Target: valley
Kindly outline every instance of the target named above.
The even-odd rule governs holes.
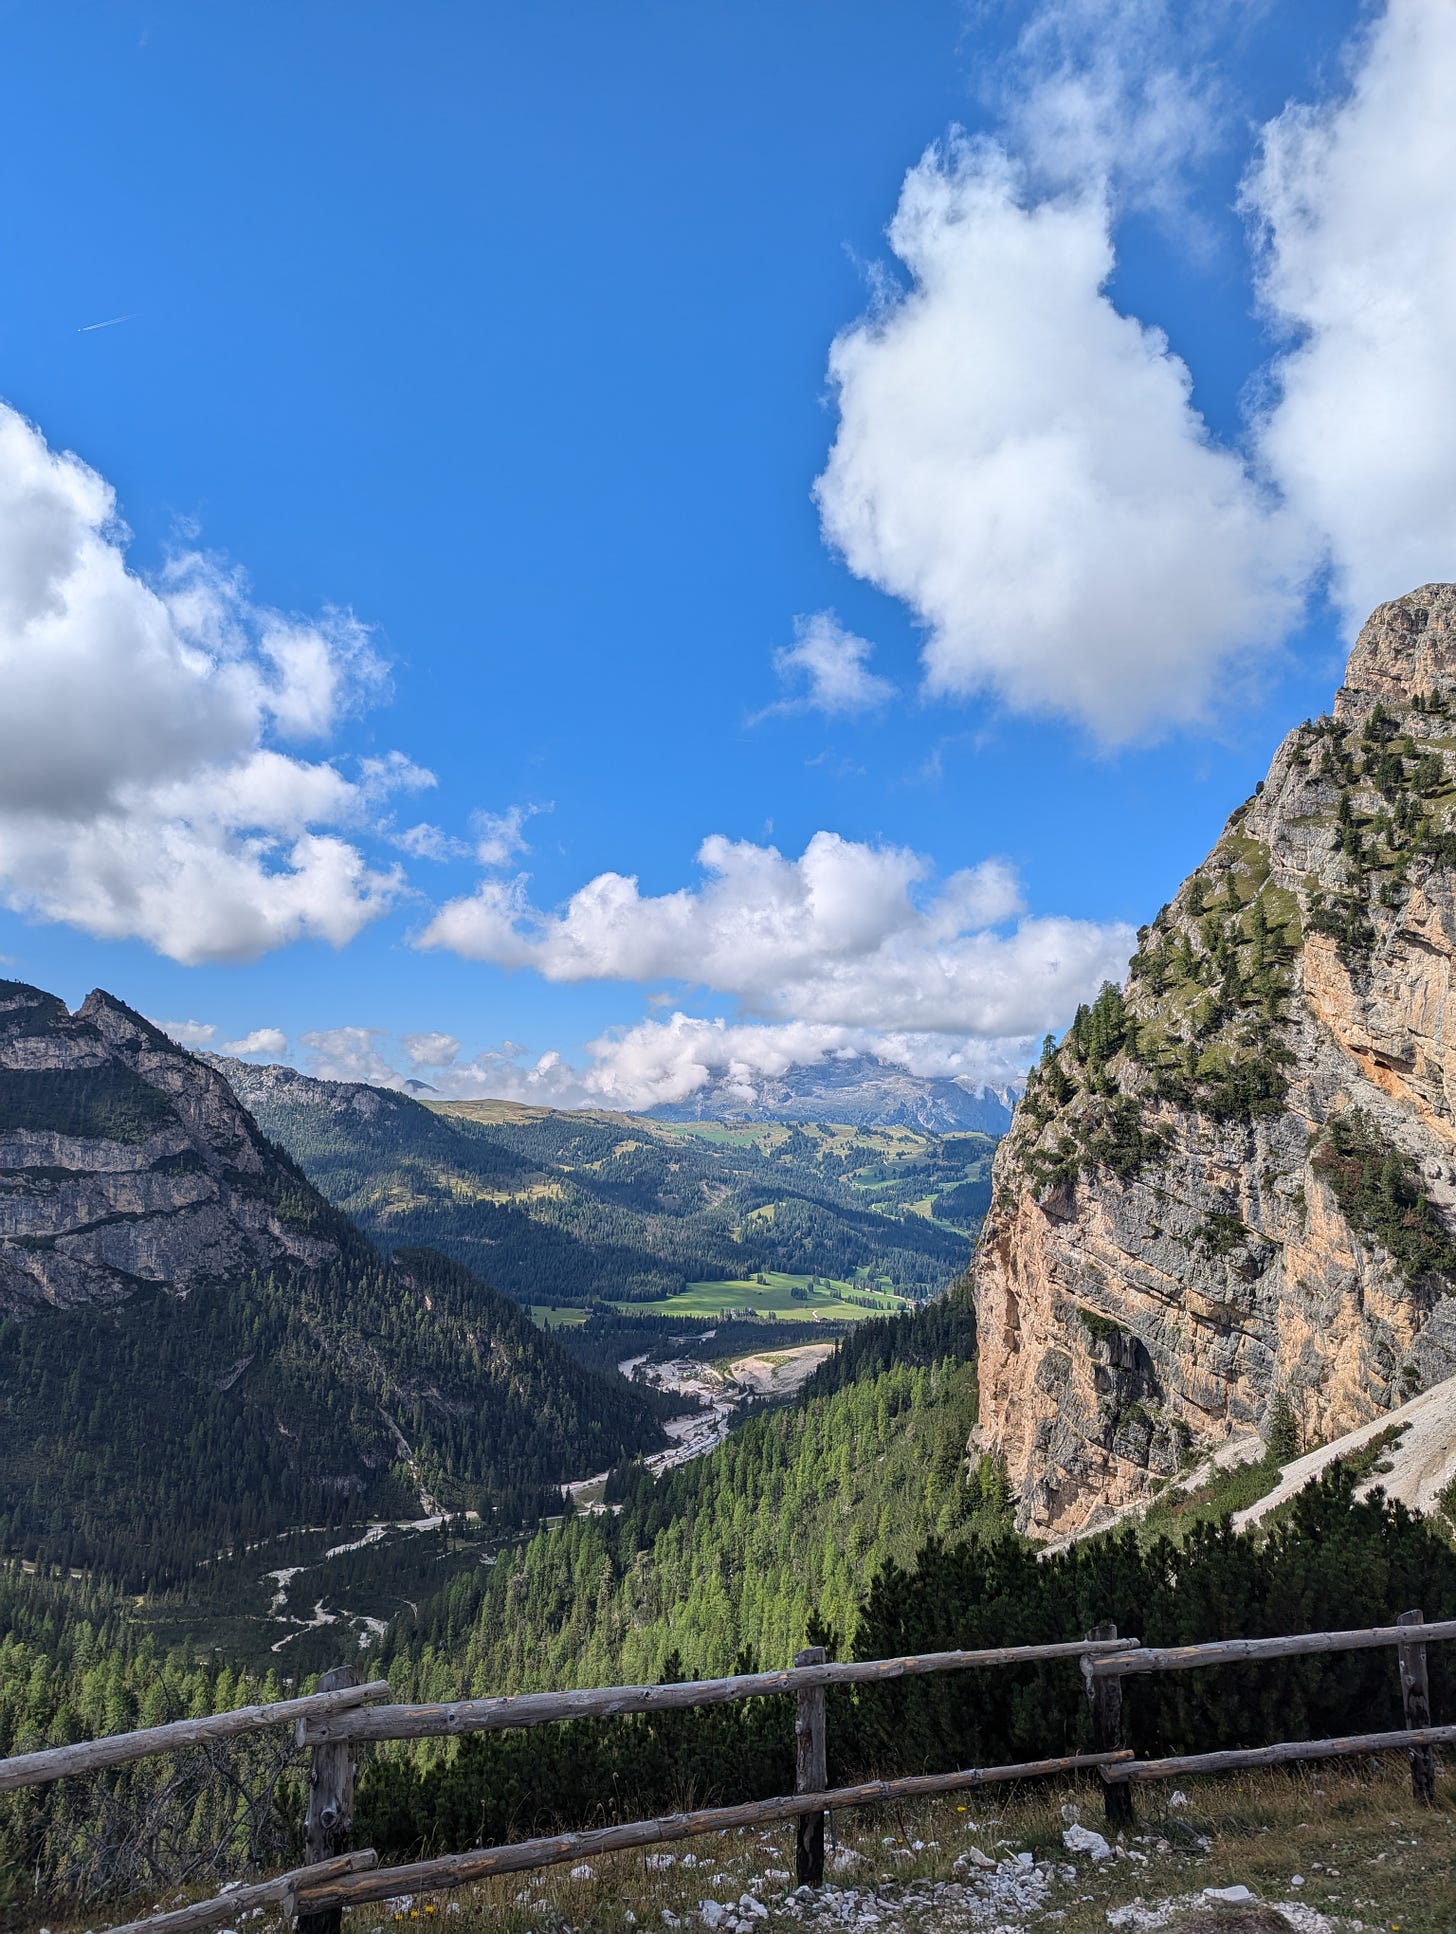
[[[806,1643],[858,1659],[1061,1640],[1107,1621],[1155,1645],[1384,1623],[1406,1608],[1456,1605],[1456,1192],[1444,1011],[1456,942],[1456,587],[1430,587],[1374,614],[1330,718],[1296,729],[1204,862],[1144,930],[1126,982],[1104,987],[1045,1048],[1004,1140],[907,1124],[684,1120],[450,1101],[189,1054],[109,994],[75,1010],[22,983],[0,983],[0,1612],[0,1747],[302,1683],[343,1656],[367,1659],[405,1702],[684,1678],[785,1663]],[[383,1853],[518,1833],[525,1807],[554,1822],[676,1806],[682,1795],[783,1791],[792,1715],[766,1704],[687,1726],[654,1714],[546,1733],[479,1733],[450,1750],[380,1754],[361,1776],[359,1827]],[[1075,1674],[1028,1665],[970,1702],[913,1680],[831,1697],[836,1774],[994,1764],[1085,1741],[1088,1703]],[[1140,1686],[1127,1700],[1140,1751],[1170,1753],[1399,1723],[1401,1689],[1385,1663],[1358,1648],[1330,1663],[1273,1662],[1220,1685]],[[100,1812],[0,1816],[0,1852],[35,1871],[105,1840]],[[1456,1663],[1430,1649],[1432,1705],[1456,1699]]]
[[[853,1284],[872,1277],[871,1291],[919,1301],[943,1289],[963,1267],[988,1199],[992,1136],[809,1124],[689,1125],[595,1111],[563,1112],[498,1102],[422,1102],[394,1091],[312,1079],[293,1070],[213,1059],[266,1134],[286,1148],[317,1188],[384,1248],[425,1244],[469,1267],[502,1292],[531,1307],[657,1306],[705,1285],[742,1283],[765,1271]]]

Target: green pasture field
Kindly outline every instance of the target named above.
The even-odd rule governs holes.
[[[910,1307],[905,1299],[863,1283],[821,1278],[806,1276],[765,1270],[762,1281],[752,1279],[694,1282],[676,1295],[653,1302],[615,1302],[613,1307],[625,1314],[663,1315],[693,1319],[716,1318],[729,1309],[807,1320],[857,1321],[871,1315],[891,1313]],[[874,1303],[873,1309],[843,1300],[849,1294]],[[791,1294],[796,1287],[808,1292],[801,1298]]]
[[[530,1305],[529,1312],[534,1322],[540,1327],[548,1329],[576,1326],[586,1322],[590,1313],[587,1309],[579,1307]]]

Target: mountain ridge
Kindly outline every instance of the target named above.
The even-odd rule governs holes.
[[[656,1104],[642,1112],[659,1120],[806,1121],[880,1127],[907,1126],[940,1133],[968,1130],[999,1135],[1010,1126],[1013,1100],[1020,1090],[1020,1082],[976,1088],[960,1078],[916,1076],[865,1054],[787,1070],[783,1075],[735,1073],[718,1076],[680,1102]]]
[[[30,1560],[96,1567],[137,1587],[175,1583],[225,1550],[297,1527],[474,1511],[486,1522],[531,1523],[557,1500],[560,1481],[661,1445],[662,1400],[576,1362],[519,1307],[455,1262],[415,1247],[385,1258],[258,1127],[221,1075],[112,996],[98,990],[74,1013],[42,989],[0,982],[0,1551]]]
[[[1309,1444],[1363,1424],[1456,1369],[1456,1042],[1446,1023],[1456,941],[1456,585],[1429,585],[1377,609],[1360,633],[1332,714],[1288,733],[1255,795],[1232,815],[1213,851],[1147,928],[1122,989],[1107,988],[1035,1070],[993,1166],[993,1198],[973,1262],[980,1342],[981,1447],[1005,1461],[1025,1529],[1048,1536],[1084,1529],[1172,1475],[1192,1449],[1267,1423],[1276,1397],[1286,1395]]]
[[[884,1273],[908,1293],[940,1288],[960,1272],[970,1251],[966,1228],[983,1210],[990,1139],[975,1131],[944,1138],[920,1130],[832,1128],[822,1124],[740,1124],[723,1130],[604,1111],[559,1111],[510,1102],[420,1101],[394,1090],[344,1083],[213,1057],[270,1135],[288,1147],[314,1182],[383,1245],[425,1242],[464,1262],[504,1291],[527,1303],[645,1302],[676,1294],[693,1281],[735,1281],[764,1269],[843,1279],[866,1272]]]

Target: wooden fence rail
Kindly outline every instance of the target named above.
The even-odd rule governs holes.
[[[1427,1752],[1439,1744],[1456,1742],[1456,1724],[1307,1741],[1287,1742],[1259,1748],[1233,1749],[1142,1762],[1128,1757],[1123,1763],[1102,1766],[1101,1777],[1109,1783],[1142,1782],[1200,1774],[1279,1765],[1333,1757],[1356,1756],[1402,1750]]]
[[[823,1883],[823,1822],[827,1812],[1081,1770],[1100,1772],[1112,1826],[1131,1821],[1131,1786],[1149,1780],[1399,1749],[1410,1752],[1415,1797],[1429,1805],[1434,1793],[1434,1748],[1456,1741],[1456,1725],[1431,1725],[1425,1649],[1429,1642],[1456,1639],[1456,1619],[1426,1624],[1415,1610],[1392,1626],[1148,1649],[1105,1624],[1077,1641],[915,1655],[874,1661],[829,1662],[818,1647],[798,1654],[788,1670],[658,1686],[624,1686],[417,1705],[387,1704],[388,1683],[351,1684],[351,1667],[328,1675],[314,1695],[0,1760],[0,1791],[88,1772],[284,1723],[295,1723],[297,1744],[312,1750],[306,1867],[111,1931],[116,1934],[184,1934],[216,1926],[255,1905],[282,1902],[307,1934],[336,1934],[342,1908],[608,1853],[788,1819],[799,1821],[797,1861],[800,1884]],[[356,1747],[360,1742],[441,1737],[635,1713],[688,1709],[777,1694],[796,1697],[796,1792],[791,1795],[512,1843],[379,1870],[373,1853],[348,1850]],[[1084,1677],[1091,1707],[1093,1752],[829,1789],[826,1770],[825,1691],[829,1686],[885,1683],[905,1676],[1075,1659]],[[1148,1760],[1136,1759],[1121,1736],[1121,1681],[1127,1675],[1375,1648],[1396,1647],[1407,1727],[1397,1731]]]
[[[1092,1639],[1079,1641],[927,1654],[864,1662],[832,1662],[710,1680],[514,1695],[422,1705],[382,1705],[366,1711],[299,1720],[296,1737],[301,1746],[319,1747],[327,1743],[414,1739],[447,1736],[654,1711],[679,1710],[838,1685],[889,1682],[897,1677],[1129,1652],[1139,1644],[1136,1639]]]
[[[362,1702],[387,1697],[391,1689],[385,1680],[263,1705],[255,1705],[70,1745],[31,1752],[0,1760],[0,1793],[178,1751],[200,1743],[235,1737],[274,1726],[300,1722],[309,1715],[329,1715],[359,1706]]]
[[[1095,1677],[1188,1669],[1232,1663],[1384,1647],[1410,1647],[1412,1635],[1409,1624],[1385,1627],[1313,1633],[1258,1639],[1235,1639],[1170,1648],[1143,1648],[1090,1662],[1088,1670]],[[1420,1641],[1456,1639],[1456,1619],[1420,1625]]]
[[[532,1870],[607,1853],[765,1824],[807,1814],[898,1801],[986,1785],[1105,1767],[1109,1760],[1132,1756],[1090,1754],[933,1775],[921,1775],[660,1817],[652,1820],[528,1840],[443,1857],[300,1889],[299,1906],[312,1911],[383,1900],[405,1892],[445,1890],[497,1875]]]
[[[301,1886],[322,1886],[339,1878],[363,1872],[377,1865],[377,1855],[371,1850],[362,1850],[290,1871],[258,1883],[232,1887],[224,1895],[163,1912],[112,1929],[109,1934],[194,1934],[263,1907],[282,1904],[291,1913]]]

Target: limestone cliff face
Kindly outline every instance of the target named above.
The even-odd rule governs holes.
[[[1332,715],[1290,733],[1254,798],[1234,813],[1211,856],[1145,930],[1122,992],[1106,992],[1035,1073],[995,1162],[993,1203],[975,1256],[983,1448],[1005,1457],[1025,1528],[1048,1536],[1094,1524],[1104,1509],[1143,1497],[1194,1445],[1263,1423],[1275,1391],[1288,1392],[1310,1443],[1350,1429],[1456,1370],[1456,632],[1456,585],[1431,585],[1376,610],[1357,641]]]
[[[0,981],[0,1310],[21,1313],[30,1306],[116,1303],[144,1283],[162,1283],[177,1292],[288,1259],[319,1266],[339,1254],[335,1237],[303,1199],[310,1195],[290,1161],[261,1135],[222,1077],[108,994],[94,991],[74,1015],[55,997],[19,983]]]

